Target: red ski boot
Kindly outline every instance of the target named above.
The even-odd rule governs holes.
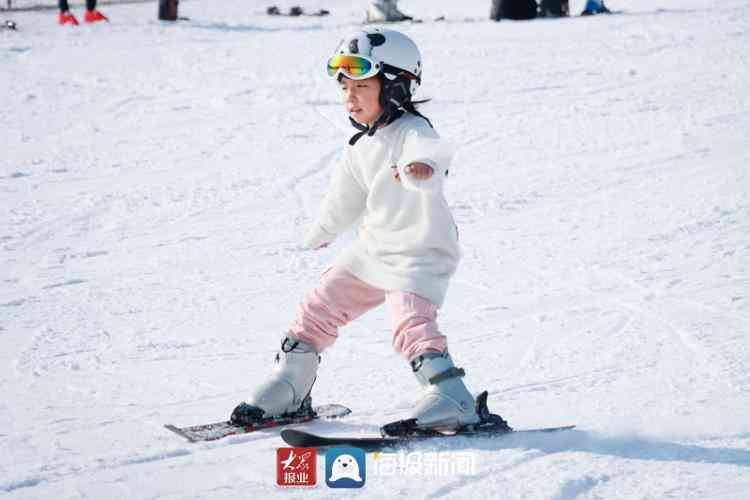
[[[79,25],[79,23],[75,16],[68,11],[62,12],[62,10],[59,14],[58,21],[59,25],[64,25],[69,24],[73,26]]]
[[[87,10],[84,17],[84,21],[87,23],[93,23],[103,21],[109,21],[107,17],[106,17],[97,10]]]

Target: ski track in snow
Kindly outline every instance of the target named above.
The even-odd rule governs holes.
[[[398,26],[419,41],[425,61],[422,110],[457,148],[446,195],[460,230],[464,255],[439,321],[470,389],[490,391],[490,407],[517,428],[577,424],[577,430],[549,436],[528,435],[416,445],[407,451],[474,454],[477,475],[369,477],[360,497],[544,499],[651,498],[738,500],[750,496],[750,268],[750,177],[746,135],[750,125],[750,3],[744,0],[607,1],[621,15],[491,24],[486,0],[460,2],[412,0],[402,7],[427,21]],[[343,112],[338,91],[321,70],[329,51],[346,32],[359,28],[365,3],[331,0],[327,18],[273,18],[239,0],[225,0],[219,10],[206,1],[181,2],[180,12],[192,20],[171,25],[156,22],[153,4],[106,5],[111,23],[67,29],[55,25],[54,12],[2,13],[18,22],[20,32],[0,31],[0,125],[4,140],[0,166],[0,445],[0,495],[4,498],[229,498],[279,495],[273,472],[278,429],[213,442],[189,445],[162,428],[165,423],[185,425],[222,420],[268,372],[276,346],[297,305],[353,233],[318,253],[302,250],[302,239],[318,208],[335,161],[353,132]],[[314,392],[316,403],[344,403],[355,411],[344,420],[314,422],[308,428],[326,434],[378,434],[378,424],[408,415],[419,390],[408,366],[391,351],[388,316],[379,308],[342,330],[336,346],[325,353]],[[283,494],[328,499],[334,494],[321,484],[313,489]]]

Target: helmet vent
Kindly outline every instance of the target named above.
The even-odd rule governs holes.
[[[379,33],[376,33],[372,34],[367,34],[368,39],[369,39],[372,46],[375,47],[379,46],[384,44],[386,40],[384,35],[383,35]]]

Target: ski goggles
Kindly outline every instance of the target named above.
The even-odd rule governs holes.
[[[380,70],[380,64],[375,62],[368,58],[363,56],[349,55],[335,55],[328,60],[327,67],[327,73],[332,78],[337,78],[342,74],[348,78],[355,80],[362,80],[376,75]]]

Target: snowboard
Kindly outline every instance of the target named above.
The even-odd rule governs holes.
[[[574,425],[567,426],[496,432],[492,431],[468,431],[449,434],[438,433],[427,435],[414,435],[394,437],[327,436],[323,436],[296,429],[285,429],[281,431],[281,437],[289,445],[295,447],[304,447],[323,448],[337,446],[349,446],[359,448],[368,451],[379,451],[383,449],[404,447],[414,444],[437,440],[443,441],[463,437],[476,438],[480,437],[496,439],[514,435],[560,432],[575,429]]]

